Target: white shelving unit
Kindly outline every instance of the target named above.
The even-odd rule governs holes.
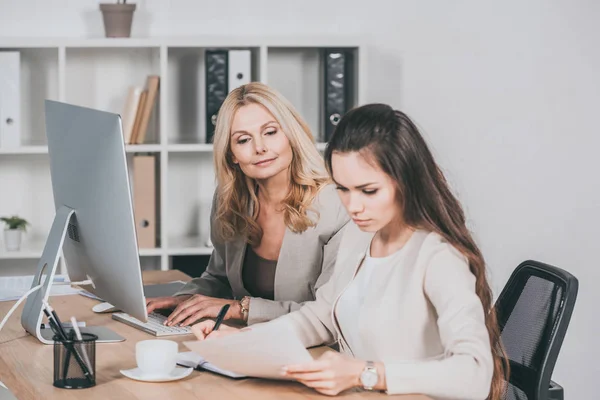
[[[364,103],[365,69],[365,49],[357,37],[274,37],[268,38],[232,37],[118,39],[0,38],[0,51],[21,51],[21,147],[16,149],[0,148],[0,215],[18,214],[32,223],[28,233],[24,235],[22,251],[6,252],[0,244],[0,275],[33,274],[42,251],[46,236],[54,219],[54,210],[44,118],[44,99],[52,99],[121,114],[129,85],[144,85],[147,75],[160,75],[160,97],[145,144],[125,146],[130,161],[135,153],[154,153],[159,159],[160,209],[158,213],[160,226],[159,248],[139,249],[143,269],[171,269],[173,257],[189,255],[210,255],[212,250],[204,246],[208,236],[210,207],[215,185],[211,144],[205,144],[204,50],[218,48],[252,50],[253,80],[265,82],[279,90],[298,108],[317,136],[321,138],[322,91],[321,48],[348,48],[354,53],[354,105]],[[320,149],[324,149],[324,143],[317,143]]]

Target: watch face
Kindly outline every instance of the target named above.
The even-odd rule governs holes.
[[[378,380],[378,376],[376,371],[371,369],[367,369],[362,372],[360,379],[362,384],[365,388],[371,388],[375,386],[377,384]]]

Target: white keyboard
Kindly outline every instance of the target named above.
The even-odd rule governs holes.
[[[186,327],[168,326],[162,325],[167,318],[166,316],[153,312],[148,314],[148,322],[145,323],[125,313],[113,313],[111,318],[156,336],[162,336],[183,335],[192,334],[191,327]]]

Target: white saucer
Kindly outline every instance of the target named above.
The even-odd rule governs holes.
[[[193,370],[193,368],[176,367],[170,374],[166,375],[147,375],[143,374],[139,368],[135,368],[127,370],[119,370],[122,374],[131,379],[139,381],[152,382],[165,382],[178,380],[186,377],[190,375]]]

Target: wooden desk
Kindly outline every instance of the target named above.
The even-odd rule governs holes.
[[[328,398],[296,382],[273,381],[256,379],[234,380],[207,372],[194,371],[190,376],[182,380],[168,383],[150,383],[133,381],[120,374],[119,370],[135,368],[135,343],[141,340],[152,339],[154,336],[113,320],[109,314],[95,314],[90,310],[97,301],[77,295],[51,297],[51,303],[63,320],[68,320],[72,314],[80,321],[84,321],[89,325],[103,325],[126,337],[126,342],[96,345],[96,386],[90,389],[74,390],[61,389],[53,387],[53,346],[42,344],[24,331],[20,324],[21,306],[12,316],[0,335],[0,379],[19,400],[36,399],[143,399],[175,399],[179,400],[194,399],[252,399],[271,400]],[[174,271],[144,271],[144,284],[190,279],[186,274]],[[363,399],[387,398],[392,397],[379,393],[355,393],[344,394],[341,398]],[[404,400],[428,400],[424,395],[392,396]],[[0,316],[7,313],[14,302],[1,302],[0,307]],[[179,342],[190,340],[189,336],[170,338]],[[324,352],[322,348],[312,350],[313,354]],[[189,351],[184,345],[180,345],[180,351]]]

